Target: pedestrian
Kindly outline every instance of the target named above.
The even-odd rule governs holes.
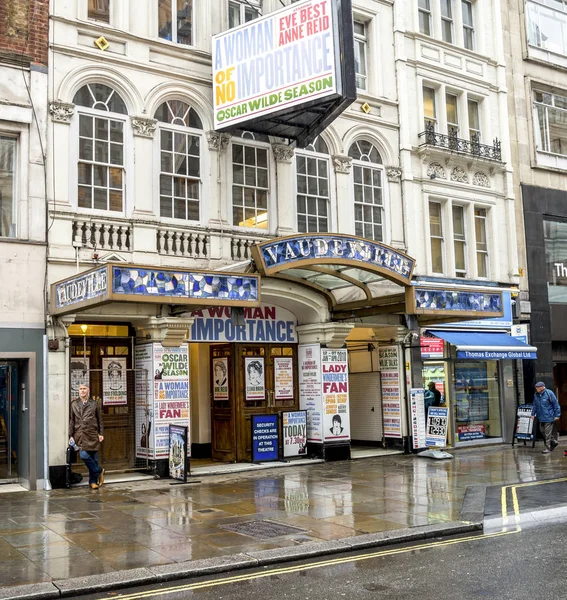
[[[70,439],[70,445],[76,444],[79,448],[79,456],[84,462],[89,472],[89,484],[92,489],[97,489],[103,485],[105,470],[98,465],[98,454],[100,443],[104,440],[103,431],[103,422],[100,407],[97,401],[90,397],[90,391],[88,385],[80,384],[79,389],[79,397],[71,403],[69,431]]]
[[[436,388],[436,383],[432,381],[428,383],[428,387],[429,391],[433,393],[434,397],[434,400],[432,406],[433,406],[437,407],[441,405],[441,400],[442,396],[440,391]]]
[[[550,390],[546,390],[544,382],[537,382],[535,385],[536,391],[534,395],[532,414],[532,420],[536,417],[538,418],[541,434],[544,440],[545,447],[542,453],[547,454],[554,450],[558,443],[554,436],[554,428],[555,422],[559,420],[561,413],[561,409],[555,394]]]

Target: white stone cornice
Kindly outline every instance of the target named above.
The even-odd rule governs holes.
[[[339,155],[333,155],[332,160],[333,166],[336,173],[349,174],[351,169],[352,163],[352,158],[347,156]]]
[[[133,116],[130,118],[133,132],[135,136],[147,138],[153,138],[157,127],[157,120],[145,117],[139,117]]]
[[[272,144],[272,150],[274,157],[275,161],[281,163],[286,163],[290,164],[292,162],[294,155],[294,148],[285,144]]]
[[[72,118],[74,114],[75,106],[74,104],[57,101],[54,101],[49,103],[49,110],[53,120],[55,122],[70,124]]]

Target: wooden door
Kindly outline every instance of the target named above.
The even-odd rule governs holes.
[[[231,344],[215,345],[210,347],[211,380],[211,416],[212,438],[212,458],[224,462],[236,462],[236,426],[235,415],[236,395],[235,380],[232,367],[233,361]]]

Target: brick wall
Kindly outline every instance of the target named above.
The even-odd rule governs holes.
[[[12,58],[17,58],[23,55],[26,61],[47,66],[48,54],[49,1],[50,0],[0,0],[0,61]]]

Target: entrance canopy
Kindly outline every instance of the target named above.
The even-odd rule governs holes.
[[[481,332],[468,332],[428,330],[429,333],[448,342],[457,347],[457,358],[473,360],[516,359],[536,359],[537,348],[526,344],[515,338],[505,333]]]

